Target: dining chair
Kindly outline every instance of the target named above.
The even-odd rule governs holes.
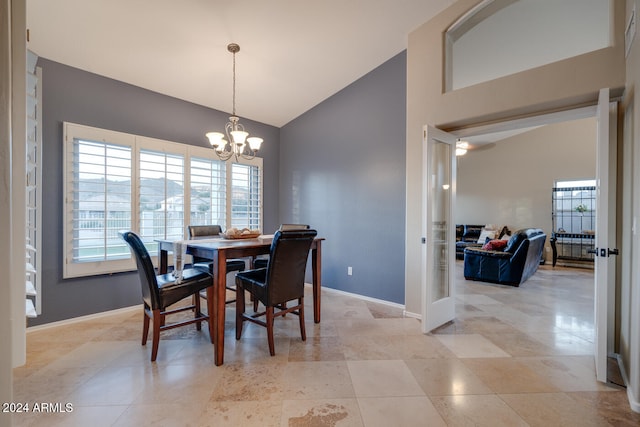
[[[153,321],[153,327],[151,361],[156,361],[160,336],[160,332],[170,329],[195,323],[197,330],[201,330],[201,321],[209,321],[209,316],[201,313],[200,298],[193,298],[193,304],[168,310],[169,307],[187,297],[198,295],[200,291],[213,286],[212,276],[208,272],[192,268],[182,270],[182,276],[179,281],[172,273],[156,275],[151,258],[140,237],[132,231],[127,231],[118,233],[128,245],[136,260],[142,292],[142,297],[144,305],[144,311],[142,345],[146,345],[149,329],[150,321]],[[194,318],[166,324],[166,316],[189,310],[194,311]]]
[[[260,268],[238,273],[236,277],[237,296],[236,305],[236,339],[240,340],[244,321],[249,321],[267,328],[268,343],[271,356],[275,355],[273,330],[274,318],[290,313],[298,315],[302,340],[306,341],[306,336],[304,320],[304,283],[306,266],[309,252],[314,239],[317,234],[316,230],[308,229],[301,230],[276,231],[270,247],[270,260],[266,268]],[[245,290],[256,300],[265,305],[265,311],[251,315],[245,314]],[[297,300],[297,305],[287,308],[286,303],[293,300]],[[265,321],[258,319],[263,315],[267,317]]]
[[[310,229],[310,225],[306,224],[281,224],[279,228],[280,231],[302,230],[306,230]],[[253,263],[253,268],[266,268],[268,264],[269,260],[269,255],[254,258]],[[256,313],[258,309],[258,300],[253,298],[253,309]],[[286,308],[286,303],[284,305]]]
[[[301,230],[305,230],[310,229],[310,226],[306,224],[281,224],[279,228],[280,231]],[[268,256],[261,257],[253,259],[253,268],[266,268],[269,260]]]
[[[219,237],[222,232],[222,229],[220,225],[189,225],[187,228],[189,239],[210,237],[215,238]],[[193,256],[193,268],[204,270],[212,274],[213,274],[213,262],[209,259]],[[244,260],[240,259],[230,259],[226,261],[226,269],[227,273],[237,271],[237,272],[244,271],[246,266]],[[227,285],[226,288],[231,291],[235,292],[235,287]],[[226,300],[226,304],[234,303],[236,299]]]

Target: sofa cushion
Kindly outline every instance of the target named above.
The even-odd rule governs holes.
[[[494,239],[496,237],[496,233],[495,230],[489,230],[483,229],[480,234],[478,238],[477,243],[484,244],[487,242],[487,239],[490,240]]]
[[[507,244],[507,240],[494,239],[489,241],[482,246],[482,249],[487,250],[499,251],[503,251]]]

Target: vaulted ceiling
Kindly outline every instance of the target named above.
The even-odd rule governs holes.
[[[226,112],[232,112],[232,54],[226,50],[230,42],[238,43],[241,49],[237,56],[237,115],[280,127],[345,87],[406,48],[409,33],[451,4],[455,0],[239,0],[233,1],[203,0],[27,0],[27,22],[30,33],[29,49],[45,58],[171,96]]]

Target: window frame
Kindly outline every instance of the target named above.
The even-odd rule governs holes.
[[[131,149],[131,230],[139,234],[140,229],[140,150],[147,150],[174,155],[182,155],[183,161],[183,233],[191,221],[191,157],[222,162],[210,148],[191,145],[92,127],[68,122],[63,122],[63,161],[63,279],[115,273],[134,270],[136,266],[132,257],[109,260],[82,262],[73,262],[72,256],[73,252],[74,202],[73,194],[74,188],[74,141],[78,139],[128,147]],[[242,159],[230,159],[225,162],[225,224],[219,224],[226,228],[231,227],[232,195],[232,165],[235,163],[258,167],[259,184],[259,223],[262,230],[264,217],[263,202],[264,195],[263,180],[263,160],[260,156],[250,160]],[[157,253],[150,253],[153,262],[157,264]]]

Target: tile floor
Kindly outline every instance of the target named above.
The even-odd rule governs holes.
[[[139,344],[143,316],[137,310],[28,333],[28,364],[14,371],[14,401],[19,402],[48,402],[71,403],[73,412],[15,414],[13,421],[17,426],[322,426],[639,426],[640,415],[630,411],[625,390],[596,382],[592,354],[593,330],[593,274],[589,270],[543,267],[520,288],[465,281],[457,264],[457,320],[428,335],[421,334],[419,320],[402,317],[401,310],[325,291],[323,295],[323,321],[314,326],[310,306],[307,312],[307,342],[300,342],[295,316],[276,320],[276,357],[269,357],[264,328],[248,324],[240,341],[234,340],[233,309],[228,307],[225,364],[218,368],[212,363],[213,351],[206,332],[190,327],[175,329],[161,339],[157,363],[148,362],[150,349]]]

